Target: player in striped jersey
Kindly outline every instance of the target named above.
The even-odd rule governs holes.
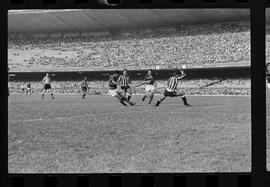
[[[87,77],[84,77],[84,78],[81,83],[81,87],[83,94],[82,95],[82,99],[86,99],[85,98],[87,91],[88,89],[89,91],[89,87],[87,81]]]
[[[131,92],[129,84],[131,83],[130,77],[127,73],[127,69],[124,69],[122,72],[123,74],[119,76],[119,77],[117,81],[117,83],[121,86],[122,92],[125,94],[122,96],[126,97],[127,95],[127,99],[129,102],[132,94],[131,93]]]
[[[143,102],[146,98],[147,97],[149,97],[149,101],[148,104],[151,104],[152,100],[153,100],[156,83],[155,85],[155,79],[153,75],[152,76],[152,71],[153,70],[149,69],[144,79],[145,83],[146,83],[145,90],[145,94],[142,99]]]
[[[116,73],[110,76],[109,79],[109,91],[110,95],[118,99],[121,104],[125,106],[127,106],[127,104],[125,103],[127,103],[132,106],[136,104],[133,102],[128,101],[128,99],[124,96],[123,96],[121,92],[117,87],[117,80],[119,79],[120,73],[119,71],[116,71]]]
[[[177,97],[181,96],[185,106],[190,106],[192,105],[188,104],[184,93],[178,93],[176,92],[177,86],[179,82],[186,74],[181,70],[180,69],[181,74],[180,76],[175,72],[174,72],[172,77],[170,77],[165,88],[164,95],[164,97],[158,100],[155,106],[159,106],[161,102],[165,100],[166,97]]]

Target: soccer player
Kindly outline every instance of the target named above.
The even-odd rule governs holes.
[[[145,90],[145,94],[142,99],[143,102],[146,98],[147,97],[149,97],[149,101],[148,104],[151,104],[152,101],[154,96],[155,86],[156,88],[155,79],[153,75],[152,76],[152,71],[153,70],[149,69],[144,79],[145,83],[146,83]]]
[[[26,85],[26,94],[28,94],[28,92],[31,96],[31,85],[29,81],[28,81]]]
[[[89,87],[87,81],[87,77],[83,77],[85,78],[83,79],[81,84],[81,88],[83,92],[82,97],[82,99],[85,99],[85,96],[87,92],[89,89]]]
[[[120,72],[118,71],[116,71],[116,73],[110,76],[109,81],[109,91],[110,95],[118,99],[121,104],[125,106],[127,106],[127,104],[125,103],[127,103],[132,106],[136,104],[133,102],[128,101],[128,99],[124,96],[122,94],[120,90],[118,89],[117,88],[117,81],[120,75]]]
[[[42,99],[44,99],[45,92],[48,90],[50,90],[50,94],[52,97],[53,100],[54,98],[54,96],[52,91],[50,82],[51,80],[49,76],[49,73],[46,73],[46,76],[42,79],[43,87]]]
[[[185,106],[190,106],[192,105],[188,104],[184,93],[177,93],[176,90],[177,86],[179,82],[186,74],[181,70],[180,69],[181,75],[178,75],[178,73],[174,72],[172,76],[173,77],[170,77],[165,88],[164,95],[164,97],[158,100],[155,106],[159,106],[161,102],[165,100],[166,97],[182,97],[183,102]]]
[[[127,95],[127,99],[129,102],[132,94],[131,93],[131,92],[129,84],[131,83],[130,77],[127,73],[127,69],[124,69],[122,72],[123,74],[119,76],[118,81],[117,79],[117,84],[120,84],[121,88],[121,90],[122,90],[124,94],[123,96],[126,97]]]

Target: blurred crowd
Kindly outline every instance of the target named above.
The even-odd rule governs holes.
[[[250,35],[249,24],[245,23],[231,23],[226,23],[180,26],[167,30],[152,29],[148,30],[124,31],[113,32],[107,35],[102,35],[74,37],[65,37],[40,39],[36,38],[9,38],[8,42],[9,56],[9,66],[11,70],[30,69],[36,69],[49,68],[53,69],[82,68],[86,69],[97,68],[121,68],[125,67],[134,68],[144,68],[160,66],[169,68],[181,65],[202,65],[232,63],[237,63],[250,60]]]
[[[231,79],[225,80],[217,84],[203,88],[199,88],[202,86],[208,84],[212,82],[216,82],[216,80],[210,79],[202,79],[198,80],[182,80],[178,87],[180,91],[184,91],[187,95],[251,95],[251,84],[249,79],[236,79],[238,80]],[[77,81],[53,81],[51,85],[54,93],[72,93],[77,94],[81,93],[81,82]],[[89,81],[88,84],[90,88],[89,90],[89,94],[101,94],[103,95],[108,93],[108,81]],[[10,93],[25,93],[26,86],[26,82],[21,82],[11,81],[9,83]],[[143,94],[145,90],[144,91],[145,86],[141,86],[135,87],[142,81],[132,81],[131,89],[134,94]],[[40,94],[42,92],[43,86],[40,82],[31,82],[31,87],[32,93],[36,94]],[[157,86],[156,93],[162,94],[164,90],[165,84],[166,86],[166,81],[157,81]]]

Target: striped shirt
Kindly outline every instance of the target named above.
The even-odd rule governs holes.
[[[179,82],[179,80],[181,80],[185,75],[182,71],[182,75],[179,77],[174,76],[170,77],[168,81],[167,80],[166,90],[169,91],[175,91]]]
[[[118,79],[117,83],[120,83],[121,86],[128,86],[129,83],[130,85],[131,80],[130,82],[130,77],[128,75],[124,76],[125,75],[120,75],[120,77]]]

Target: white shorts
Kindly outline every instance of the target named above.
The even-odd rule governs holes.
[[[113,90],[109,90],[109,94],[114,97],[117,95],[119,95],[117,94],[121,91],[117,89]]]
[[[27,91],[30,91],[31,89],[32,88],[27,88]]]
[[[155,86],[153,85],[146,85],[145,90],[146,92],[150,94],[154,92],[155,88]]]

